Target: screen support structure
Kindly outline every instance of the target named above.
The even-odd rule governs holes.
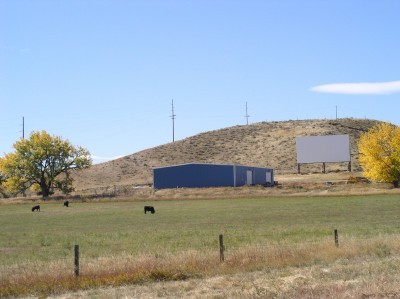
[[[322,173],[326,174],[326,162],[322,162]],[[297,163],[297,173],[300,174],[301,174],[301,164],[303,163]],[[349,162],[348,160],[348,171],[350,172],[352,171],[351,160],[351,158]],[[305,164],[304,162],[303,164]]]

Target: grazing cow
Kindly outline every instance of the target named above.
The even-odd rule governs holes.
[[[68,200],[63,202],[65,203],[63,204],[65,207],[69,207],[69,201]]]
[[[33,206],[32,208],[32,212],[36,211],[40,212],[40,205],[36,205],[38,206]]]
[[[151,212],[153,215],[155,212],[155,211],[154,207],[150,206],[144,206],[144,213],[146,214],[147,212]]]

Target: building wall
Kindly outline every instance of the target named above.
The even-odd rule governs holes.
[[[185,187],[194,188],[216,186],[232,186],[233,182],[233,166],[231,165],[194,164],[185,164],[153,169],[154,185],[154,189],[171,188],[178,188]]]
[[[153,180],[155,189],[174,188],[180,188],[184,187],[189,188],[214,187],[236,187],[250,184],[247,180],[247,172],[251,170],[251,184],[266,184],[266,172],[271,173],[271,185],[273,185],[274,178],[273,175],[273,169],[231,165],[203,164],[184,164],[182,165],[178,165],[156,168],[153,169]]]
[[[267,183],[271,183],[269,184],[273,185],[274,179],[273,169],[267,168],[263,168],[244,166],[234,166],[236,170],[236,182],[235,186],[239,186],[248,185],[247,178],[247,172],[250,171],[252,172],[252,180],[251,184],[254,185],[264,185]],[[266,182],[266,174],[267,172],[271,174],[271,180],[270,182]]]

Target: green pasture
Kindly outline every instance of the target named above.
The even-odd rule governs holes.
[[[373,196],[286,198],[203,200],[183,200],[143,202],[72,202],[69,208],[63,207],[62,203],[41,203],[41,212],[31,212],[32,204],[0,205],[0,267],[28,262],[64,259],[73,255],[73,245],[80,245],[81,258],[94,258],[125,253],[136,255],[147,253],[160,255],[190,250],[218,250],[218,235],[223,233],[227,251],[249,245],[262,246],[268,244],[314,242],[331,238],[333,243],[333,230],[338,228],[341,241],[349,237],[367,238],[379,235],[398,235],[400,231],[400,196]],[[154,205],[156,214],[144,214],[143,205]]]

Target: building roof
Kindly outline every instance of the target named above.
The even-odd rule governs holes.
[[[250,166],[248,165],[230,164],[223,164],[205,163],[182,163],[184,164],[179,164],[164,166],[157,167],[153,167],[153,169],[157,169],[171,167],[183,166],[190,165],[205,165],[222,166],[234,166],[245,167],[258,168],[273,169],[270,167]]]

